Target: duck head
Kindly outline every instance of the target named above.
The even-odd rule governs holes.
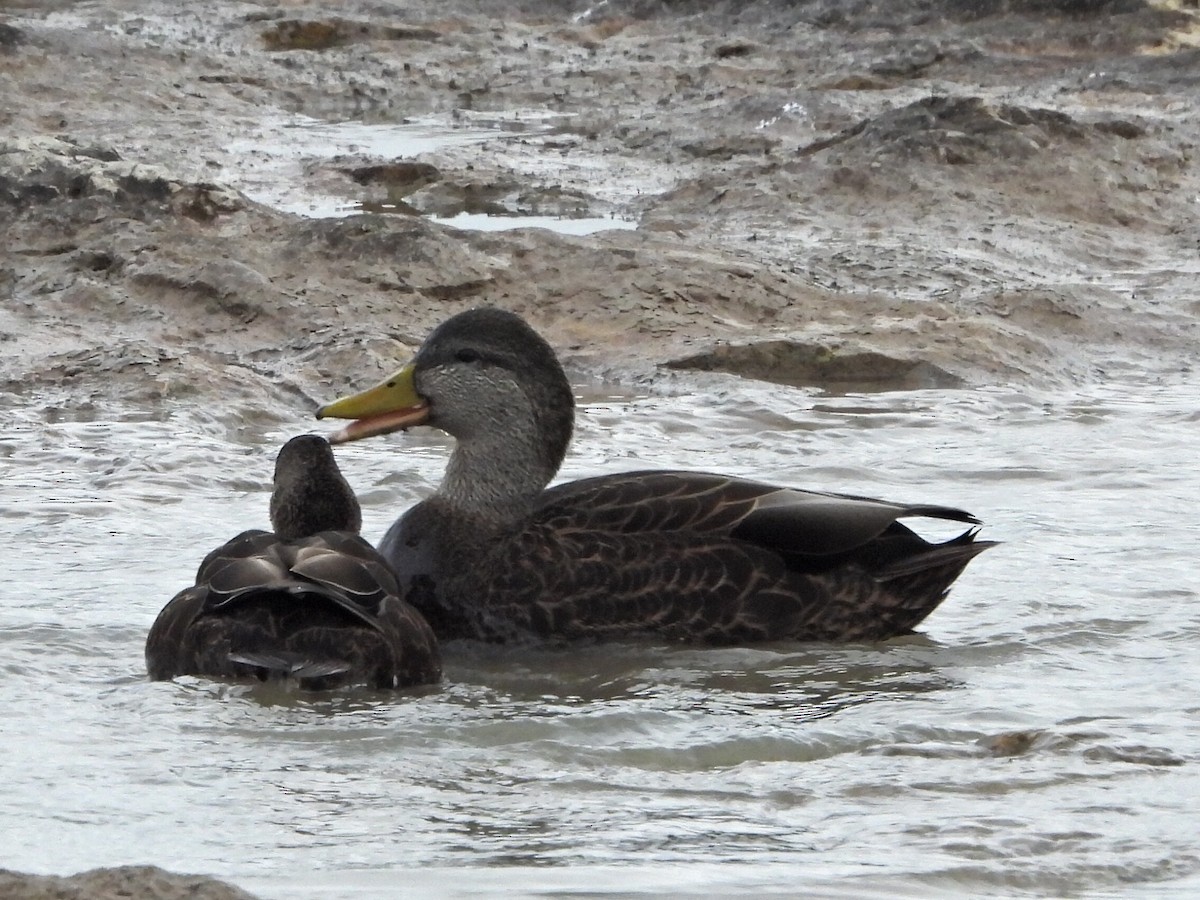
[[[329,438],[332,443],[343,443],[423,424],[441,429],[458,440],[443,486],[470,482],[476,487],[492,485],[498,493],[540,491],[559,469],[570,440],[574,417],[574,397],[564,372],[551,346],[516,314],[494,308],[477,308],[457,315],[438,326],[423,343],[412,362],[376,386],[320,407],[316,417],[352,419],[351,423]]]
[[[270,504],[270,517],[273,531],[284,541],[311,536],[325,530],[340,530],[358,533],[361,527],[361,508],[352,489],[339,470],[329,442],[321,435],[305,434],[290,439],[281,449],[276,460]]]

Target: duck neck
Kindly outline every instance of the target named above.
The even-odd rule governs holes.
[[[287,478],[278,480],[270,501],[270,518],[273,530],[282,540],[295,540],[314,535],[325,530],[343,530],[358,534],[361,528],[361,508],[350,486],[339,473],[318,472],[306,472],[303,479]]]
[[[476,386],[486,400],[476,403],[453,397],[457,402],[433,403],[430,423],[444,430],[457,440],[438,493],[443,501],[485,531],[507,531],[530,517],[565,457],[573,429],[574,397],[565,376],[556,368],[546,384],[536,380],[524,387],[514,376],[490,375]]]
[[[557,472],[559,460],[551,462],[545,458],[545,448],[536,446],[534,441],[515,439],[513,435],[494,435],[459,441],[449,461],[445,475],[437,493],[461,513],[467,514],[482,527],[506,528],[528,517],[534,510],[541,494]]]

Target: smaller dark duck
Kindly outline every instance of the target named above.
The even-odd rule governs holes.
[[[361,510],[355,495],[337,467],[330,444],[318,435],[302,435],[287,441],[277,457],[270,508],[272,532],[249,529],[210,553],[200,565],[194,585],[180,592],[162,610],[149,632],[145,652],[149,677],[159,681],[183,675],[292,682],[309,691],[356,685],[389,690],[437,682],[441,676],[440,652],[434,634],[420,613],[402,599],[399,585],[388,563],[360,536]]]

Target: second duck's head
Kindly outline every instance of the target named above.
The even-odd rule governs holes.
[[[338,530],[358,533],[361,528],[361,508],[353,491],[336,464],[331,446],[326,438],[312,433],[291,438],[280,450],[276,460],[270,506],[272,529],[282,540],[293,540],[313,535],[326,530]]]

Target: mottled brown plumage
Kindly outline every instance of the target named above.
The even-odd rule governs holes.
[[[883,639],[911,632],[939,604],[969,561],[992,543],[976,541],[974,526],[944,544],[927,543],[898,519],[922,517],[978,524],[969,513],[943,506],[898,504],[846,495],[801,491],[705,473],[652,471],[602,476],[545,488],[562,463],[575,415],[572,392],[552,349],[517,316],[498,310],[480,309],[454,316],[431,334],[410,366],[379,387],[324,407],[318,414],[357,419],[332,441],[353,440],[426,421],[458,438],[441,487],[394,524],[379,546],[440,638],[465,637],[491,640],[605,638],[642,634],[687,641],[728,644],[785,639],[850,641]]]
[[[215,677],[289,680],[308,690],[358,684],[387,689],[437,682],[442,671],[436,639],[422,615],[402,599],[399,585],[386,561],[357,533],[362,519],[358,502],[339,470],[326,439],[306,434],[284,444],[277,461],[270,510],[274,533],[250,529],[208,554],[200,566],[193,586],[182,591],[165,606],[150,630],[146,646],[147,668],[152,679],[166,679],[185,674]]]

